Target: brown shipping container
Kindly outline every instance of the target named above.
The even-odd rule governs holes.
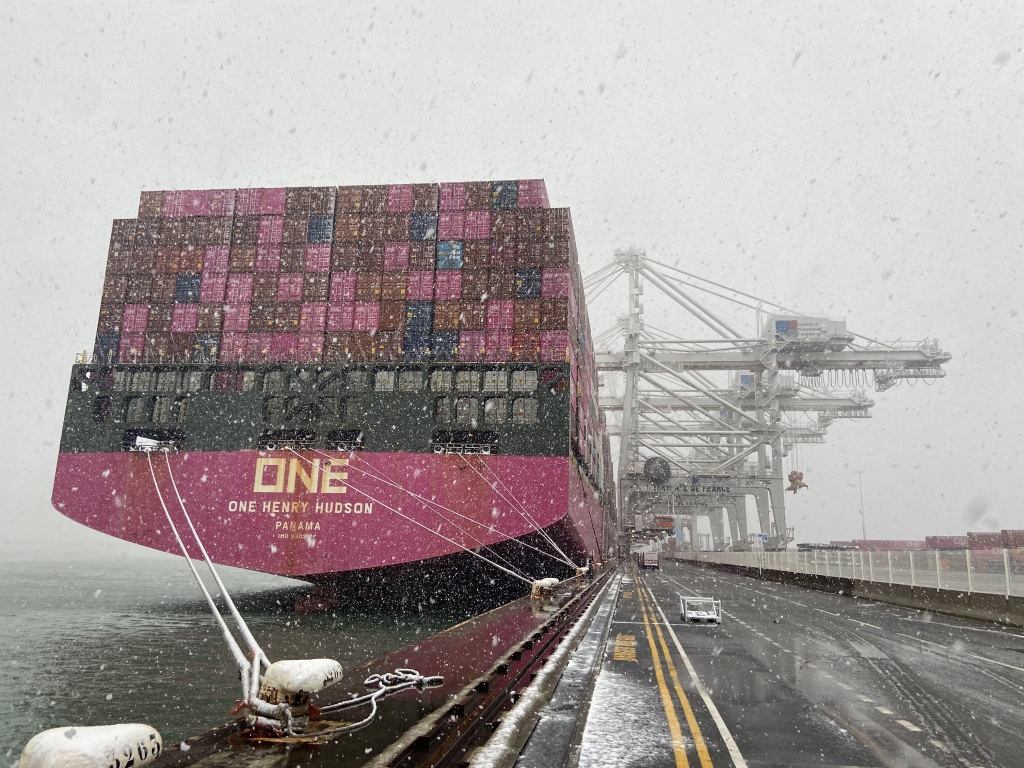
[[[337,195],[336,212],[357,213],[362,210],[362,186],[343,186],[337,188]]]
[[[541,268],[545,266],[545,250],[543,244],[538,242],[519,241],[516,255],[516,268]]]
[[[402,342],[403,338],[402,333],[398,331],[382,331],[376,334],[375,342],[373,352],[374,359],[384,362],[400,362],[403,358]]]
[[[177,247],[161,246],[156,249],[154,261],[154,272],[161,274],[173,274],[179,271],[181,263],[181,248]]]
[[[311,273],[305,275],[303,281],[303,302],[326,302],[329,300],[330,276],[328,273]]]
[[[341,271],[351,271],[356,269],[359,261],[359,248],[358,244],[351,242],[335,242],[332,247],[331,269],[336,272]]]
[[[349,351],[354,360],[372,360],[375,353],[376,338],[377,334],[369,332],[355,332],[351,334],[351,344]]]
[[[121,275],[111,275],[106,278],[103,285],[101,303],[113,304],[117,303],[124,304],[128,286],[128,277]]]
[[[275,274],[255,274],[253,280],[253,290],[252,297],[254,302],[273,303],[277,301],[278,291],[278,276]]]
[[[250,333],[268,332],[274,330],[276,315],[276,303],[254,303],[250,309],[248,329]]]
[[[131,268],[131,262],[132,246],[114,243],[109,247],[105,274],[110,275],[118,275],[127,274]]]
[[[386,246],[384,242],[363,242],[358,245],[358,251],[353,269],[358,272],[380,273],[383,269],[383,265]]]
[[[514,241],[506,242],[491,240],[489,244],[490,250],[490,265],[492,269],[503,270],[514,270],[517,262],[518,243]]]
[[[463,299],[460,303],[460,327],[462,330],[477,331],[485,331],[487,326],[487,304],[483,301],[467,299]]]
[[[540,327],[541,300],[517,300],[514,304],[514,323],[513,327],[515,331],[538,331]]]
[[[152,275],[155,270],[155,264],[157,248],[148,246],[136,246],[132,252],[129,261],[129,271],[135,274],[139,274]]]
[[[160,220],[160,225],[159,244],[163,246],[183,246],[185,239],[185,223],[183,219],[177,218],[165,218]]]
[[[231,247],[229,258],[229,271],[235,273],[244,273],[253,272],[255,267],[256,255],[256,247],[253,245],[235,245]]]
[[[410,245],[410,271],[426,271],[433,270],[436,262],[436,242],[432,241],[412,242]]]
[[[356,289],[355,297],[357,301],[380,301],[382,282],[382,274],[378,272],[359,272],[357,276]]]
[[[215,304],[203,304],[199,306],[196,330],[202,333],[221,332],[223,323],[223,305],[219,303]]]
[[[518,331],[513,334],[512,349],[512,360],[522,362],[535,362],[540,360],[540,336],[539,332],[522,332]]]
[[[301,302],[277,304],[275,312],[275,330],[278,332],[291,332],[299,330],[301,315]]]
[[[190,274],[196,274],[201,273],[205,256],[205,246],[186,246],[181,249],[178,272]]]
[[[283,232],[282,243],[291,243],[295,244],[300,243],[305,244],[307,240],[308,216],[294,216],[290,215],[284,217]]]
[[[126,296],[126,303],[138,304],[149,303],[150,299],[152,276],[147,274],[133,274],[128,278],[128,282]]]
[[[968,547],[971,549],[990,549],[988,548],[1000,549],[1004,546],[1002,533],[986,532],[968,532],[967,536],[968,540]]]
[[[518,227],[519,219],[516,210],[499,210],[491,214],[491,238],[495,240],[504,242],[519,239],[518,232]]]
[[[439,189],[439,185],[433,184],[418,184],[413,186],[413,211],[436,211],[438,206]]]
[[[234,245],[256,245],[258,242],[259,226],[259,216],[238,216],[233,219],[231,243]]]
[[[137,219],[114,219],[111,234],[111,243],[117,243],[127,245],[132,245],[134,241],[137,224]]]
[[[379,320],[379,331],[398,331],[403,329],[406,317],[406,307],[404,301],[381,301]]]
[[[158,302],[151,302],[147,322],[147,332],[162,334],[170,334],[172,325],[174,307],[173,302],[173,293],[170,301]],[[162,279],[160,278],[154,278],[154,282]]]
[[[207,244],[212,245],[230,245],[231,243],[233,218],[229,217],[212,217],[207,220]]]
[[[310,189],[309,210],[309,215],[329,215],[335,213],[335,205],[337,194],[336,188],[332,187],[315,187]]]
[[[160,219],[142,219],[140,218],[136,227],[135,242],[135,246],[147,246],[154,247],[159,244],[160,223]]]
[[[517,221],[517,231],[519,239],[532,242],[543,238],[544,234],[544,221],[538,210],[534,209],[519,209],[516,211]]]
[[[488,299],[503,300],[513,299],[515,294],[515,274],[514,270],[491,269],[489,272],[488,285]]]
[[[408,272],[389,272],[383,274],[381,285],[381,301],[404,301],[406,297],[408,277]]]
[[[404,242],[410,240],[410,219],[408,214],[400,213],[389,213],[385,215],[385,222],[384,239],[389,242]]]
[[[334,234],[334,241],[348,241],[357,240],[360,235],[360,215],[353,213],[339,213],[335,215]]]
[[[388,226],[388,221],[386,215],[382,214],[364,214],[360,219],[360,239],[371,241],[382,241],[386,239],[386,234]]]
[[[492,206],[492,194],[493,188],[491,182],[487,181],[485,182],[470,182],[466,183],[466,199],[465,208],[468,210],[490,210]]]
[[[204,217],[187,217],[185,220],[183,245],[203,245],[207,244],[208,229],[208,220]]]
[[[1024,530],[1002,530],[1002,532],[1004,547],[1015,549],[1024,548]]]
[[[386,211],[387,193],[387,186],[363,186],[361,193],[361,211],[365,214],[382,214]]]
[[[121,327],[124,310],[124,304],[120,302],[101,303],[97,326],[97,333],[120,333]]]
[[[286,190],[285,207],[285,216],[295,216],[308,217],[310,210],[311,189],[307,187],[288,187]]]
[[[143,191],[140,195],[140,199],[138,211],[139,218],[156,218],[161,216],[163,201],[163,191]]]
[[[540,328],[543,330],[565,330],[568,326],[568,303],[567,299],[541,299]]]
[[[463,241],[463,263],[462,267],[464,270],[483,269],[487,269],[490,265],[490,243],[486,240]]]
[[[488,294],[489,288],[489,272],[485,269],[462,270],[462,272],[461,294],[463,299],[478,302],[482,300]]]
[[[433,329],[439,331],[447,331],[458,330],[460,327],[460,317],[462,314],[461,301],[438,301],[434,303],[433,314]]]
[[[305,244],[296,244],[286,244],[281,246],[281,251],[279,271],[285,273],[290,273],[303,272],[305,268],[306,248]]]

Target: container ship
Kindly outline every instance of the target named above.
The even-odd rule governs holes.
[[[614,547],[612,473],[604,418],[598,408],[596,370],[570,211],[551,207],[542,179],[459,183],[142,192],[137,218],[114,220],[94,346],[73,365],[52,501],[58,512],[88,527],[153,549],[179,553],[166,514],[182,529],[184,508],[215,563],[310,580],[344,598],[380,600],[397,593],[408,599],[528,588],[529,579],[565,576]]]

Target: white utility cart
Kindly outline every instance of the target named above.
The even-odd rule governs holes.
[[[721,601],[707,597],[686,597],[680,596],[680,618],[687,623],[695,623],[722,624],[722,610]]]

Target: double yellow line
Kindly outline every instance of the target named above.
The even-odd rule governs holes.
[[[667,684],[658,648],[660,644],[673,688],[681,706],[700,761],[701,768],[713,768],[709,753],[690,703],[679,681],[678,675],[652,604],[653,599],[647,589],[638,584],[638,594],[644,622],[653,660],[655,674],[672,739],[673,751],[677,768],[689,768],[689,763],[674,700]],[[657,636],[658,644],[656,644],[652,624]]]

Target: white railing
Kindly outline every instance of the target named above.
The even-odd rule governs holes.
[[[682,560],[726,564],[777,571],[864,580],[873,582],[1011,596],[1024,596],[1024,549],[988,549],[984,550],[850,551],[826,550],[802,550],[735,552],[677,552],[668,556]]]

